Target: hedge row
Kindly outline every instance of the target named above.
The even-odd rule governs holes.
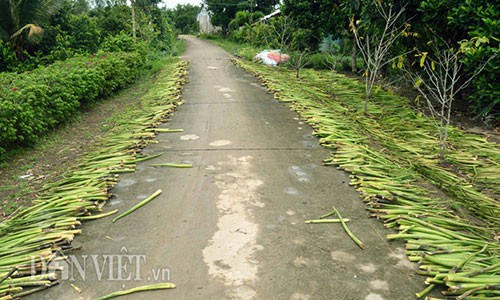
[[[124,87],[130,83],[137,77],[138,71],[143,62],[141,58],[135,53],[114,52],[82,57],[76,57],[55,63],[46,67],[40,67],[32,71],[20,74],[14,73],[0,73],[0,153],[16,145],[31,145],[39,139],[44,133],[74,116],[80,106],[94,101],[100,97],[109,95],[116,90]]]

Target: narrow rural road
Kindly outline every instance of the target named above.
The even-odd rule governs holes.
[[[106,207],[106,211],[117,208],[124,211],[161,188],[163,192],[159,197],[130,215],[114,223],[108,218],[85,223],[82,234],[74,241],[83,248],[72,253],[68,262],[67,280],[45,292],[33,295],[29,299],[91,299],[116,291],[167,280],[176,284],[176,289],[133,294],[120,299],[246,299],[278,300],[335,299],[391,300],[398,299],[414,299],[414,293],[423,289],[422,278],[414,274],[415,265],[406,260],[403,243],[387,243],[385,236],[388,232],[379,221],[369,218],[362,201],[356,191],[348,185],[349,175],[332,167],[322,166],[322,160],[329,156],[328,151],[321,148],[310,127],[302,123],[288,106],[277,102],[254,77],[232,65],[229,54],[214,45],[191,37],[186,37],[187,46],[184,58],[190,62],[189,82],[184,89],[185,104],[180,107],[166,128],[183,128],[183,132],[159,134],[159,144],[153,144],[144,149],[147,154],[164,153],[159,158],[138,165],[138,172],[121,176],[121,181],[112,191],[114,195]],[[305,224],[303,220],[314,219],[331,210],[333,204],[350,220],[349,227],[367,245],[365,250],[358,248],[338,224]],[[150,163],[191,163],[194,168],[154,168]],[[70,284],[82,289],[80,294]]]

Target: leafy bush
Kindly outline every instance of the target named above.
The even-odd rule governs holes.
[[[5,70],[9,68],[14,68],[20,64],[15,55],[10,44],[0,39],[0,70]]]
[[[71,118],[82,104],[87,104],[95,100],[99,97],[109,95],[117,89],[125,86],[134,80],[142,63],[138,54],[120,52],[118,53],[101,53],[90,56],[82,56],[60,61],[46,67],[40,67],[32,71],[19,74],[15,73],[2,73],[0,80],[0,152],[17,144],[30,145],[37,141],[41,135],[57,125]]]
[[[454,18],[448,19],[451,24],[470,24],[468,33],[469,37],[468,41],[461,41],[462,46],[467,45],[466,55],[463,61],[466,71],[472,73],[478,66],[491,59],[480,74],[473,81],[473,90],[468,99],[468,104],[476,117],[485,118],[492,115],[497,121],[500,121],[500,84],[498,80],[500,77],[500,41],[497,37],[500,30],[500,12],[497,5],[486,1],[468,1],[463,5],[453,8]]]
[[[479,66],[489,59],[491,59],[485,66],[484,70],[472,81],[472,92],[468,99],[468,105],[476,118],[482,118],[485,122],[488,118],[495,119],[500,122],[500,83],[497,78],[500,78],[500,58],[499,54],[500,49],[497,42],[497,46],[489,44],[481,45],[473,50],[466,51],[463,61],[466,69],[471,71],[471,73]]]
[[[243,58],[247,60],[253,60],[256,55],[257,55],[258,51],[256,51],[256,49],[250,46],[245,46],[238,49],[238,51],[234,54],[237,56]]]
[[[319,45],[319,51],[323,52],[332,53],[339,53],[342,47],[342,43],[340,39],[340,38],[333,40],[333,36],[330,34],[323,38],[322,42]]]
[[[111,52],[117,52],[121,51],[128,52],[133,52],[146,53],[147,51],[146,46],[144,42],[138,41],[129,34],[125,32],[121,32],[120,34],[113,36],[109,36],[105,38],[101,46],[101,50]]]
[[[321,53],[311,54],[310,58],[310,63],[305,67],[309,67],[320,70],[323,69],[332,69],[332,65],[331,63],[333,59],[336,62],[335,69],[339,71],[351,71],[351,56],[332,55]],[[361,58],[357,58],[356,63],[358,68],[363,68],[363,62]]]

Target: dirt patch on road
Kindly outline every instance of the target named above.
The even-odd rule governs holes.
[[[258,201],[257,189],[264,184],[250,171],[252,156],[237,157],[229,156],[229,161],[221,164],[231,168],[230,172],[217,175],[215,183],[220,190],[219,200],[216,205],[221,215],[217,225],[217,230],[209,242],[209,244],[203,251],[204,260],[209,268],[209,274],[230,288],[231,298],[252,300],[257,292],[252,288],[257,278],[258,262],[255,258],[255,252],[263,247],[256,242],[258,226],[253,220],[249,206],[264,206],[262,202]]]

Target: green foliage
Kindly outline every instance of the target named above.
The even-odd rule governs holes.
[[[32,71],[19,74],[15,73],[3,73],[0,79],[0,151],[7,149],[17,144],[30,145],[37,141],[42,134],[74,116],[80,106],[91,103],[99,97],[109,95],[114,91],[127,85],[135,79],[142,61],[137,53],[101,53],[90,56],[81,56],[58,62],[46,67],[40,67]]]
[[[498,79],[500,76],[500,70],[499,66],[500,62],[500,50],[498,41],[490,41],[486,36],[461,41],[461,51],[463,51],[463,57],[462,62],[471,73],[480,65],[486,64],[483,71],[476,76],[473,80],[473,87],[476,92],[468,98],[469,104],[477,117],[487,119],[490,115],[496,117],[497,121],[500,120],[500,83]]]
[[[0,70],[6,70],[14,67],[18,65],[19,63],[14,53],[11,48],[10,44],[0,40]]]
[[[175,30],[182,34],[195,34],[199,32],[199,24],[196,18],[200,10],[200,7],[189,4],[182,5],[178,4],[173,10],[169,11],[169,15],[174,24]]]
[[[230,22],[236,17],[237,12],[241,11],[252,12],[260,11],[264,14],[270,13],[273,9],[279,2],[278,0],[249,0],[245,1],[233,0],[207,0],[203,1],[208,5],[208,9],[211,13],[211,21],[213,25],[221,27],[224,34],[227,34],[228,32]]]
[[[18,145],[33,145],[45,132],[74,117],[80,106],[89,104],[127,85],[143,72],[158,70],[166,55],[178,49],[172,24],[165,10],[158,9],[156,0],[139,0],[133,1],[136,13],[137,39],[132,38],[131,23],[131,9],[122,0],[110,1],[96,1],[91,9],[88,0],[12,0],[0,2],[0,72],[8,71],[13,73],[0,73],[0,152]],[[33,32],[40,38],[37,44],[28,43]]]
[[[313,68],[317,70],[325,70],[332,69],[332,63],[335,62],[335,70],[341,71],[345,71],[347,72],[351,70],[351,58],[347,56],[338,55],[334,54],[320,53],[316,53],[309,56],[309,64],[306,66]],[[356,64],[358,68],[362,68],[364,65],[362,57],[356,60]]]
[[[250,61],[251,59],[252,61],[257,54],[257,53],[256,49],[250,46],[246,46],[238,49],[235,54],[237,56],[245,59]]]
[[[257,21],[265,15],[263,13],[259,11],[253,12],[242,11],[238,11],[236,14],[235,18],[229,23],[229,30],[232,31],[238,30],[241,27],[250,24],[252,24]]]
[[[249,13],[245,11],[239,11],[235,14],[237,15],[229,22],[228,27],[229,30],[232,31],[239,29],[242,26],[248,23],[249,21]]]
[[[452,9],[453,17],[449,17],[449,23],[458,25],[463,24],[468,24],[468,37],[466,41],[462,41],[460,45],[465,46],[465,57],[463,60],[466,70],[473,74],[476,67],[483,62],[494,56],[488,63],[483,71],[473,81],[474,93],[468,98],[469,104],[477,117],[485,118],[489,115],[494,115],[500,121],[500,83],[497,78],[500,78],[500,40],[498,34],[500,31],[500,4],[487,1],[476,1],[466,0],[463,4]]]
[[[176,40],[176,35],[174,27],[173,22],[170,18],[168,12],[164,10],[155,9],[152,13],[154,23],[153,29],[158,33],[150,43],[150,47],[168,53],[172,54],[175,52]]]
[[[339,18],[340,13],[341,14],[340,1],[322,0],[313,1],[305,0],[283,0],[283,11],[285,15],[293,18],[296,22],[296,28],[306,30],[304,31],[309,33],[304,38],[304,43],[306,48],[316,49],[321,41],[322,37],[329,33],[339,32],[344,24],[344,18]]]
[[[32,69],[39,65],[47,65],[59,60],[67,59],[75,55],[96,53],[101,49],[110,50],[125,49],[125,51],[137,51],[143,54],[148,50],[170,52],[175,41],[175,33],[166,11],[157,7],[157,0],[136,0],[134,6],[136,12],[137,42],[133,47],[125,36],[132,36],[131,21],[131,8],[123,1],[92,1],[93,7],[89,6],[89,0],[14,0],[0,2],[0,35],[3,41],[0,47],[0,71],[22,71]],[[27,22],[34,22],[18,35],[19,43],[10,37],[15,34],[14,30]],[[38,34],[38,44],[29,43],[29,34],[34,30]],[[18,60],[22,60],[22,64],[11,59],[14,53]]]
[[[211,13],[211,23],[215,26],[221,26],[223,33],[227,33],[229,24],[231,20],[235,17],[236,13],[238,10],[237,6],[240,0],[207,0],[204,2],[208,5],[208,9]]]
[[[259,36],[257,32],[260,24],[256,24],[251,27],[247,25],[236,29],[231,31],[230,36],[229,34],[229,39],[236,42],[247,43],[249,42],[249,30],[253,30],[253,34],[258,36],[257,41],[257,43],[261,44],[265,39]]]
[[[461,104],[461,109],[473,113],[476,117],[485,118],[489,115],[495,115],[500,119],[500,84],[496,78],[500,78],[500,71],[499,67],[500,60],[498,56],[499,50],[499,39],[498,32],[500,32],[500,7],[499,2],[483,0],[456,0],[452,1],[438,0],[426,0],[419,4],[414,24],[415,30],[421,35],[416,42],[417,47],[422,51],[429,51],[428,41],[438,40],[457,48],[459,43],[468,46],[462,60],[465,69],[461,71],[462,78],[468,78],[481,65],[493,56],[497,55],[494,59],[489,61],[484,70],[474,78],[471,88],[459,100]],[[446,44],[441,47],[446,49]]]
[[[489,116],[493,116],[498,121],[500,121],[500,83],[497,78],[500,78],[500,57],[497,55],[495,59],[491,60],[486,66],[482,73],[475,78],[472,83],[475,92],[468,98],[471,108],[477,117],[487,120]],[[474,57],[467,57],[464,62],[470,67],[475,65],[474,62],[482,59],[478,56]],[[493,54],[494,49],[490,48],[486,48],[481,52],[485,53],[483,57],[487,57]],[[494,53],[498,54],[499,48],[497,47]]]
[[[449,44],[452,44],[463,39],[467,38],[467,27],[468,21],[461,24],[451,21],[457,17],[453,11],[453,7],[460,6],[465,0],[454,0],[450,1],[446,0],[425,0],[420,2],[416,10],[417,22],[414,22],[416,30],[423,35],[423,39],[418,42],[424,43],[430,40],[437,36],[445,41]]]
[[[341,49],[341,43],[340,39],[333,40],[333,39],[332,35],[326,35],[328,36],[324,37],[319,45],[319,51],[329,53],[338,53]]]
[[[284,0],[282,10],[284,15],[294,18],[296,23],[295,28],[310,30],[310,35],[307,40],[309,47],[315,47],[326,36],[331,34],[344,40],[348,38],[352,41],[352,32],[348,25],[351,18],[360,28],[375,36],[383,30],[383,19],[374,10],[374,3],[392,6],[395,11],[404,6],[406,10],[400,19],[410,25],[403,38],[397,41],[391,48],[389,56],[394,57],[408,52],[414,49],[432,54],[431,48],[435,46],[428,44],[442,41],[441,49],[445,49],[449,45],[456,48],[461,41],[470,41],[487,40],[476,47],[474,53],[467,54],[463,59],[464,69],[460,72],[464,81],[474,73],[475,68],[499,51],[499,33],[500,5],[498,1],[478,0],[442,0],[376,1],[344,0],[326,1]],[[499,115],[500,111],[499,96],[500,84],[496,78],[500,77],[498,65],[500,58],[496,57],[488,63],[483,72],[475,78],[470,89],[461,95],[460,102],[465,104],[462,109],[482,117],[488,114]],[[407,64],[414,65],[418,63],[413,55],[408,55],[406,59]],[[400,75],[389,68],[384,68],[381,73],[387,77],[394,73]],[[356,55],[356,47],[352,47],[352,55]]]
[[[120,33],[124,31],[131,33],[131,11],[129,6],[123,5],[118,5],[114,6],[108,6],[100,8],[99,7],[89,12],[89,16],[96,18],[97,24],[98,22],[98,27],[104,30],[102,33],[104,36],[121,34]]]
[[[120,32],[122,33],[116,35],[105,38],[102,44],[101,48],[103,51],[114,52],[124,51],[125,52],[138,52],[141,54],[145,54],[146,50],[146,46],[143,42],[139,42],[134,39],[131,35],[125,32]]]
[[[202,33],[204,34],[200,34],[199,37],[204,39],[211,40],[218,40],[222,37],[220,35],[216,34]]]
[[[13,0],[11,1],[0,1],[0,38],[4,41],[10,41],[15,51],[17,58],[22,61],[24,53],[30,43],[38,42],[43,30],[41,24],[48,21],[51,16],[56,13],[63,3],[63,0]]]
[[[256,23],[251,26],[248,24],[232,32],[230,38],[235,41],[239,42],[248,43],[252,42],[253,45],[267,48],[280,49],[288,51],[295,50],[301,50],[307,48],[306,40],[310,33],[310,31],[305,29],[296,28],[292,19],[283,17],[278,17],[267,21]]]
[[[101,33],[104,29],[99,28],[97,23],[95,19],[90,17],[86,14],[81,14],[79,15],[70,15],[68,22],[63,27],[67,33],[71,36],[70,43],[70,47],[74,49],[85,49],[91,52],[94,52],[98,50],[101,39]]]

